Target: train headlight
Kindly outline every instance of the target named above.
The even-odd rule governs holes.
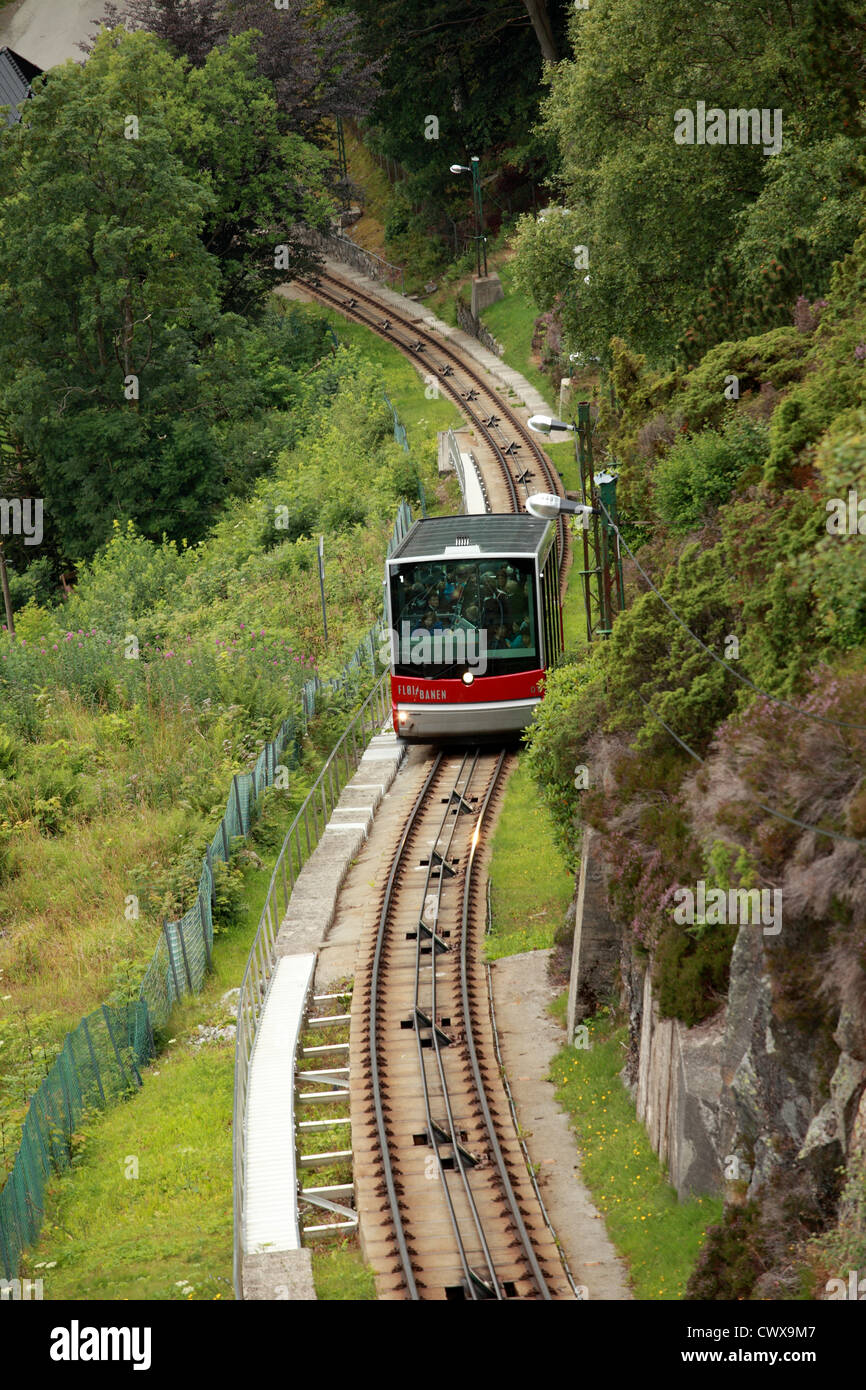
[[[463,673],[462,678],[463,682],[468,686],[474,682],[474,674],[468,670]]]

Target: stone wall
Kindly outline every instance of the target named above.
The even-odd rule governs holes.
[[[724,1015],[692,1029],[674,1020],[660,1020],[651,989],[651,962],[638,959],[629,934],[611,918],[607,908],[606,867],[594,834],[586,827],[574,906],[574,937],[567,1026],[569,1039],[573,1038],[575,1026],[618,992],[629,1016],[629,1043],[623,1075],[656,1154],[667,1164],[671,1180],[681,1199],[689,1195],[719,1192],[723,1184],[719,1145]]]
[[[457,295],[456,302],[456,310],[458,325],[463,331],[478,339],[488,350],[500,357],[504,357],[504,348],[488,330],[481,319],[474,316],[466,303]]]
[[[650,969],[632,960],[624,962],[630,1019],[638,1034],[636,1053],[624,1076],[635,1101],[637,1114],[644,1124],[653,1149],[668,1168],[670,1180],[681,1201],[691,1195],[719,1193],[723,1185],[723,1171],[719,1153],[720,1101],[722,1086],[721,1060],[725,1021],[717,1016],[696,1027],[688,1028],[677,1020],[659,1019],[657,1005],[652,996]]]
[[[575,927],[569,1000],[569,1039],[576,1024],[617,991],[628,1016],[628,1042],[622,1074],[650,1140],[681,1200],[693,1194],[725,1195],[731,1202],[756,1201],[774,1230],[783,1219],[785,1201],[821,1220],[836,1219],[856,1225],[864,1215],[843,1207],[834,1219],[843,1170],[866,1171],[866,1022],[860,1013],[837,1009],[782,992],[781,986],[812,949],[820,924],[789,919],[781,936],[765,935],[754,924],[741,926],[732,953],[728,991],[715,1014],[696,1027],[660,1017],[651,986],[652,959],[638,948],[629,930],[611,919],[606,908],[606,866],[591,832],[586,838],[574,906]],[[786,1271],[770,1270],[760,1285],[764,1296],[777,1297]]]

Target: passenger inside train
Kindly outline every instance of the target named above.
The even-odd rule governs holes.
[[[392,584],[392,617],[396,628],[408,621],[412,632],[444,633],[462,631],[477,631],[489,654],[502,658],[534,655],[536,650],[532,575],[530,566],[513,560],[507,564],[495,561],[466,560],[453,562],[427,562],[407,563],[395,574]]]

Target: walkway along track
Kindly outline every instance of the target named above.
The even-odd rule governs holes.
[[[313,280],[300,282],[310,295],[390,342],[418,366],[419,360],[426,364],[442,390],[448,394],[494,454],[509,501],[509,510],[521,511],[521,490],[524,498],[539,489],[564,496],[562,482],[530,430],[490,386],[483,369],[472,363],[467,355],[437,335],[370,294],[328,272],[320,271]],[[564,581],[568,534],[562,518],[558,525],[558,558]]]
[[[486,976],[479,947],[484,930],[484,892],[476,856],[486,820],[501,786],[508,754],[474,751],[434,757],[407,821],[383,891],[377,931],[356,971],[352,1024],[352,1122],[356,1191],[365,1255],[375,1270],[380,1297],[401,1299],[548,1299],[573,1297],[555,1243],[536,1198],[513,1124],[495,1055]]]

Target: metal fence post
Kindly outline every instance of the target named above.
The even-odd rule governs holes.
[[[81,1026],[86,1040],[90,1055],[99,1092],[104,1107],[105,1104],[105,1095],[102,1083],[101,1076],[97,1060],[90,1035],[86,1017],[82,1017]]]
[[[205,853],[210,879],[210,895],[212,904],[215,904],[215,881],[212,858],[212,848],[208,846]]]
[[[177,925],[177,932],[188,985],[189,992],[193,993],[193,984],[187,954],[184,936],[183,923],[183,918]]]
[[[163,930],[167,947],[170,967],[174,982],[175,994],[175,998],[179,999],[181,995],[176,969],[174,961],[168,923],[167,919],[163,919]]]
[[[209,971],[212,967],[212,957],[208,934],[208,926],[205,914],[203,898],[200,893],[199,900],[199,905],[203,942],[205,951],[207,968]]]
[[[234,795],[236,813],[241,829],[242,834],[244,830],[244,824],[239,794],[237,774],[234,774],[232,780],[232,787]]]

